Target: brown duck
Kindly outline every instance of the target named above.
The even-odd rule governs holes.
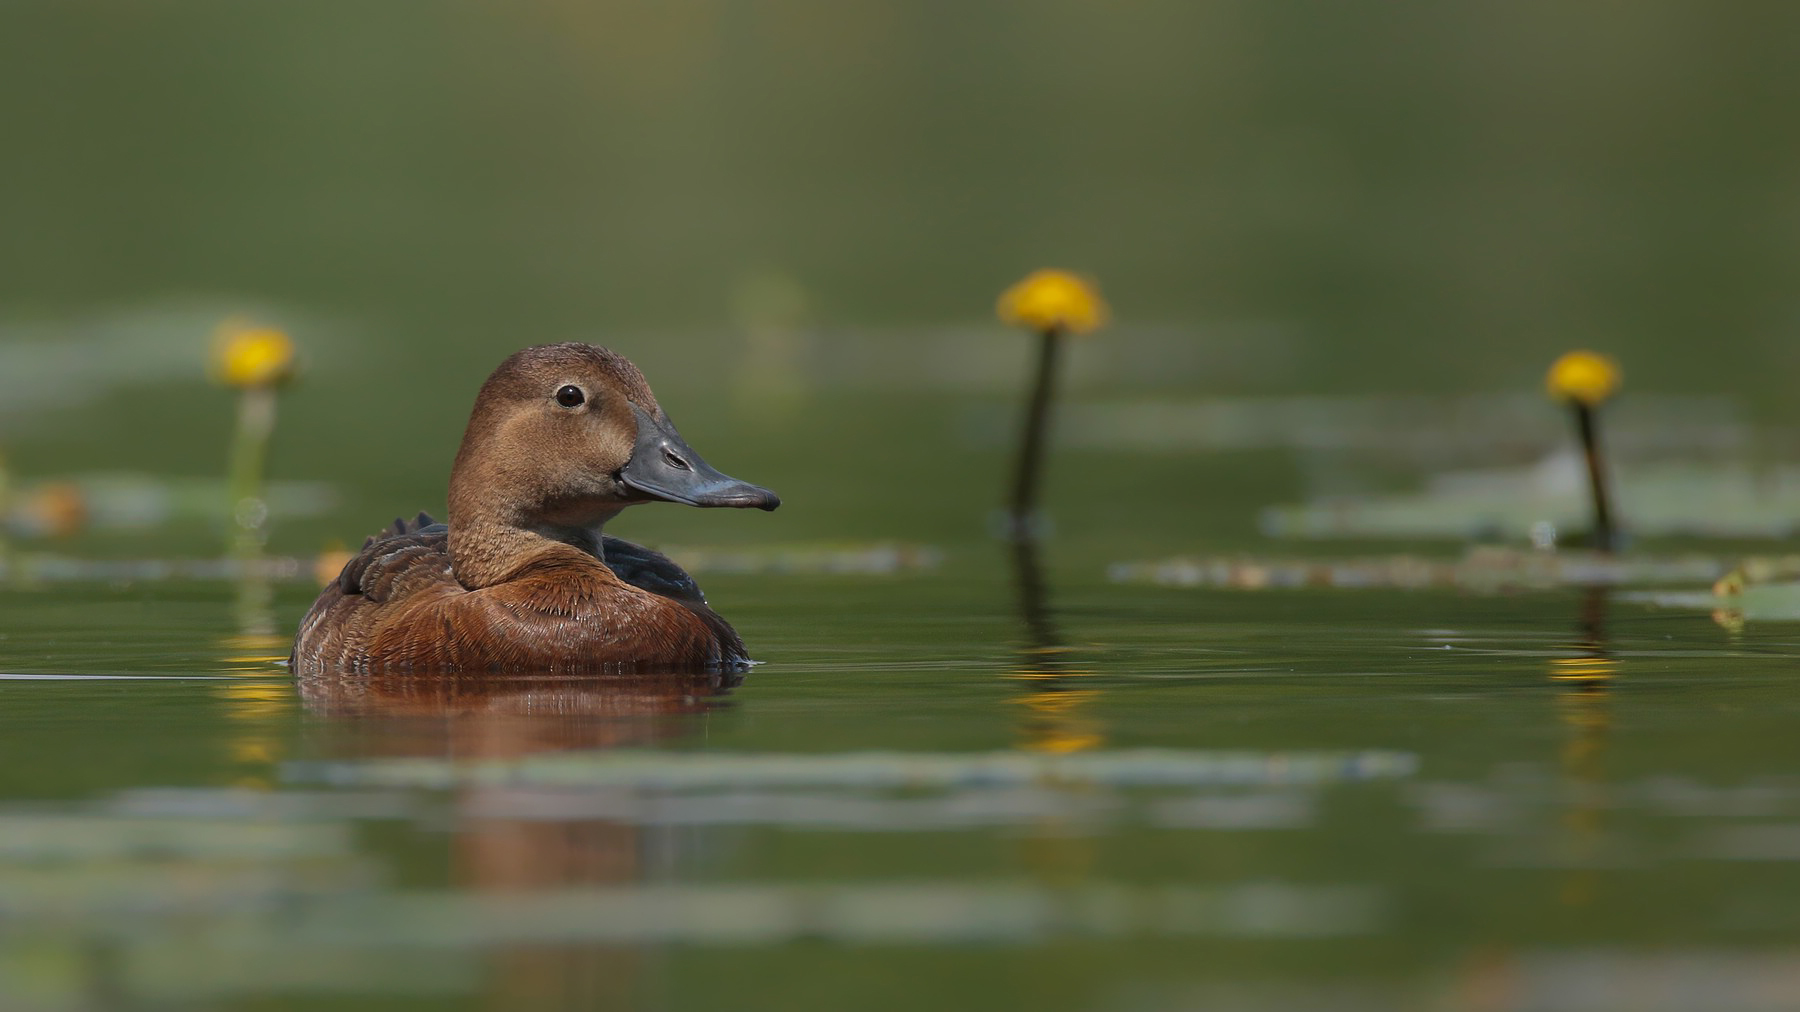
[[[290,663],[296,674],[335,671],[392,672],[682,670],[740,667],[748,661],[742,640],[708,605],[693,579],[664,555],[601,533],[601,526],[629,505],[661,499],[695,506],[776,509],[776,494],[717,472],[684,443],[633,363],[606,349],[578,342],[528,348],[511,356],[492,373],[479,393],[450,476],[448,526],[422,515],[371,538],[319,597],[299,627]]]

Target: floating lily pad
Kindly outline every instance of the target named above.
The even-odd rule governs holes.
[[[240,581],[248,579],[282,582],[314,580],[312,562],[289,557],[268,557],[251,559],[213,558],[89,559],[34,552],[16,554],[0,560],[0,580],[17,580],[32,584],[97,582],[117,584],[170,581]]]
[[[690,573],[798,573],[821,574],[882,574],[913,570],[932,570],[942,562],[943,551],[931,546],[892,542],[776,546],[724,549],[696,547],[666,546],[660,549]]]
[[[1471,453],[1532,452],[1568,444],[1572,438],[1568,417],[1535,392],[1449,396],[1329,395],[1082,400],[1066,406],[1058,445],[1116,451],[1121,448],[1153,452],[1225,451],[1288,448],[1319,452],[1372,451],[1390,457],[1419,461],[1466,460]],[[1628,460],[1650,454],[1740,454],[1753,442],[1753,431],[1730,400],[1716,397],[1638,393],[1606,410],[1607,445]],[[997,416],[985,429],[999,442],[1011,429]]]
[[[981,753],[905,753],[867,752],[815,755],[696,753],[641,753],[619,750],[596,753],[559,753],[518,759],[462,762],[417,757],[354,762],[295,762],[284,766],[284,780],[340,786],[445,788],[467,786],[609,787],[684,791],[845,787],[904,790],[1053,783],[1121,787],[1221,785],[1249,786],[1315,784],[1411,777],[1418,767],[1418,757],[1412,753],[1377,750],[1349,752],[1230,752],[1178,749],[1140,749],[1045,755],[1009,751]]]
[[[1324,498],[1307,504],[1270,507],[1260,515],[1261,528],[1270,536],[1294,538],[1492,538],[1555,544],[1559,533],[1588,527],[1590,511],[1584,463],[1573,453],[1560,453],[1529,467],[1443,472],[1431,478],[1423,491],[1389,496]],[[1800,467],[1785,465],[1760,468],[1730,462],[1641,464],[1619,468],[1614,487],[1624,528],[1634,535],[1773,539],[1789,537],[1800,524]]]
[[[1646,592],[1627,595],[1623,598],[1666,608],[1710,611],[1726,626],[1740,625],[1748,621],[1800,621],[1800,582],[1785,581],[1766,584],[1745,586],[1741,589],[1725,592],[1720,589]]]
[[[321,560],[276,556],[247,559],[227,558],[91,559],[37,552],[0,556],[0,580],[19,579],[40,583],[75,582],[137,583],[169,580],[234,581],[250,578],[275,582],[322,582],[334,576],[348,556],[339,555],[321,567]],[[943,552],[935,547],[902,543],[878,542],[859,544],[794,545],[731,549],[663,546],[662,550],[686,570],[696,575],[781,573],[788,574],[881,575],[934,568],[942,562]]]
[[[1245,556],[1177,557],[1154,561],[1118,563],[1109,568],[1109,577],[1116,582],[1255,590],[1306,587],[1370,588],[1423,588],[1446,587],[1484,591],[1582,586],[1613,586],[1710,583],[1734,571],[1740,562],[1702,554],[1673,557],[1610,556],[1586,552],[1557,552],[1490,547],[1474,549],[1460,559],[1435,559],[1410,554],[1349,559],[1268,559]],[[1800,555],[1755,559],[1762,572],[1786,578],[1800,577]]]
[[[15,534],[31,537],[64,532],[78,528],[129,530],[153,528],[175,521],[192,519],[224,521],[228,500],[224,479],[169,478],[126,472],[74,474],[58,479],[26,484],[11,493],[5,514],[0,521]],[[272,513],[288,518],[324,515],[337,507],[340,498],[334,486],[320,481],[272,481],[265,486],[263,497]]]

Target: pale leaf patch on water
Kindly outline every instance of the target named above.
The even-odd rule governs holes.
[[[1440,472],[1429,477],[1420,491],[1388,495],[1322,497],[1306,504],[1271,506],[1260,514],[1260,526],[1269,536],[1293,538],[1392,538],[1497,539],[1520,543],[1541,542],[1547,528],[1554,543],[1586,529],[1591,515],[1583,463],[1572,452],[1559,452],[1530,466]],[[1800,522],[1800,465],[1755,466],[1740,461],[1622,464],[1612,478],[1624,529],[1636,537],[1785,538]]]
[[[1752,559],[1724,574],[1708,588],[1640,591],[1621,595],[1621,599],[1669,609],[1709,611],[1722,626],[1733,629],[1748,621],[1800,621],[1800,583],[1786,567],[1770,567],[1765,559]]]
[[[1433,467],[1466,460],[1472,456],[1536,455],[1571,442],[1570,424],[1565,414],[1533,392],[1458,396],[1331,395],[1100,399],[1076,400],[1060,416],[1058,441],[1061,445],[1100,450],[1182,453],[1285,449],[1327,453],[1359,452]],[[1718,397],[1638,394],[1607,412],[1608,447],[1623,457],[1635,459],[1648,455],[1745,453],[1753,444],[1754,432],[1731,400]],[[1010,431],[998,413],[990,421],[985,414],[968,428],[999,445]]]
[[[1448,1009],[1528,1010],[1550,1012],[1789,1012],[1800,989],[1800,957],[1789,951],[1733,951],[1723,948],[1635,947],[1528,949],[1488,946],[1473,951],[1447,964],[1439,974],[1403,983],[1377,977],[1311,983],[1292,979],[1254,979],[1201,983],[1134,983],[1123,987],[1101,1007],[1127,1012],[1159,1012],[1170,1009],[1228,1009],[1234,1012],[1423,1012]]]
[[[329,823],[245,822],[227,818],[139,817],[124,819],[101,814],[43,814],[11,813],[0,828],[0,858],[8,862],[66,862],[120,859],[145,856],[175,856],[198,859],[270,860],[346,854],[352,849],[348,827]]]
[[[1720,827],[1706,833],[1695,846],[1700,856],[1716,860],[1766,862],[1800,862],[1800,822],[1787,822],[1736,825]]]
[[[71,474],[50,481],[22,484],[7,500],[8,511],[0,519],[7,532],[20,537],[40,537],[57,532],[58,522],[42,505],[53,496],[63,497],[69,508],[80,510],[82,528],[106,531],[144,531],[183,521],[224,522],[228,517],[225,479],[165,477],[118,471]],[[265,484],[260,504],[270,515],[285,519],[322,516],[337,508],[341,497],[336,487],[324,481],[276,480]]]
[[[1404,786],[1403,798],[1415,810],[1421,831],[1469,836],[1488,841],[1484,866],[1514,868],[1654,868],[1689,860],[1790,861],[1800,858],[1800,780],[1789,777],[1763,777],[1735,783],[1711,783],[1692,777],[1664,775],[1614,783],[1596,779],[1576,761],[1568,761],[1555,772],[1532,767],[1473,782],[1417,781]],[[1644,833],[1644,827],[1658,823],[1705,825],[1696,841],[1685,832]],[[1604,727],[1572,728],[1578,742],[1592,743]]]
[[[850,574],[877,575],[934,569],[942,563],[944,552],[932,546],[897,542],[791,544],[725,549],[694,546],[664,546],[661,550],[690,573],[785,574]]]
[[[1309,791],[1209,792],[1149,800],[1114,793],[1094,794],[1070,790],[1005,788],[952,791],[928,797],[892,797],[864,792],[778,791],[735,791],[676,793],[567,789],[515,789],[475,794],[457,807],[463,818],[559,822],[597,820],[633,826],[765,826],[796,830],[901,833],[961,831],[1040,825],[1048,821],[1067,828],[1093,830],[1135,823],[1170,829],[1225,831],[1291,830],[1312,827],[1318,806]]]
[[[1403,751],[1280,752],[1139,749],[1094,751],[1063,755],[1004,752],[974,753],[864,752],[812,755],[640,752],[623,750],[535,755],[515,760],[455,761],[423,758],[402,758],[347,762],[294,762],[283,766],[284,781],[372,787],[541,786],[619,787],[670,790],[848,787],[867,789],[915,789],[1038,784],[1130,786],[1228,785],[1300,785],[1405,778],[1417,771],[1419,757]]]
[[[1266,558],[1251,556],[1179,556],[1160,560],[1115,563],[1107,571],[1113,582],[1253,590],[1311,587],[1350,588],[1449,588],[1487,592],[1579,586],[1617,586],[1710,583],[1732,572],[1743,561],[1696,553],[1670,557],[1628,555],[1614,556],[1578,551],[1554,552],[1480,546],[1453,560],[1413,554],[1342,559]],[[1772,575],[1800,576],[1799,555],[1758,558],[1754,563]]]
[[[403,894],[365,903],[316,904],[276,923],[265,922],[258,938],[217,941],[222,948],[277,946],[293,951],[342,946],[473,949],[532,944],[668,944],[768,946],[809,939],[845,944],[1026,944],[1068,938],[1329,938],[1370,934],[1383,927],[1386,906],[1380,891],[1367,886],[1295,884],[1271,881],[1212,886],[1088,884],[1072,888],[960,880],[903,883],[796,884],[768,882],[697,885],[590,886],[480,896],[442,893]]]
[[[250,578],[275,582],[319,582],[319,560],[288,556],[191,558],[96,559],[44,552],[22,552],[0,557],[0,580],[15,578],[31,582],[68,583],[130,583],[178,580],[235,581]],[[662,550],[691,574],[763,574],[880,576],[932,570],[940,566],[945,554],[933,546],[883,541],[866,543],[797,544],[738,548],[714,548],[695,546],[663,546]],[[330,566],[332,574],[343,564],[341,559]]]

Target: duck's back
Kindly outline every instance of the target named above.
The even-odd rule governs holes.
[[[295,673],[331,671],[586,671],[735,667],[747,662],[742,642],[728,624],[709,609],[693,580],[664,555],[609,537],[604,540],[612,567],[572,547],[557,545],[502,583],[472,591],[453,575],[448,527],[421,513],[415,522],[402,521],[370,540],[321,594],[299,627],[291,660]]]

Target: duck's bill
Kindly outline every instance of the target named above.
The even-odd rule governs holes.
[[[701,507],[755,508],[774,511],[780,504],[779,497],[768,489],[732,478],[714,469],[686,444],[670,422],[659,421],[634,405],[638,426],[638,437],[631,459],[619,474],[625,485],[647,497]]]

